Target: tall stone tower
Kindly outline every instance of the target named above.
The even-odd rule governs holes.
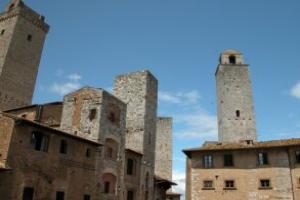
[[[0,13],[0,110],[10,109],[16,107],[31,104],[33,94],[41,55],[46,35],[50,27],[44,22],[44,17],[38,14],[25,5],[21,0],[13,0],[8,5],[4,13]]]
[[[136,72],[118,76],[115,80],[114,89],[114,94],[121,100],[127,104],[126,131],[126,148],[143,154],[141,171],[140,182],[140,192],[143,194],[141,200],[152,200],[154,192],[154,178],[155,150],[157,114],[157,103],[158,83],[157,79],[148,71],[144,71]]]
[[[218,110],[218,127],[219,129],[218,134],[219,142],[239,142],[247,140],[251,140],[255,141],[257,139],[255,118],[253,101],[251,84],[248,65],[244,63],[243,55],[241,53],[234,50],[225,50],[220,57],[220,62],[217,68],[216,75]]]

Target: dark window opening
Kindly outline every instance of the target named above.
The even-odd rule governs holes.
[[[240,110],[236,110],[236,117],[238,117],[239,119],[240,115]]]
[[[113,157],[113,148],[109,147],[107,147],[106,150],[106,158],[112,159]]]
[[[104,184],[104,193],[106,193],[106,194],[110,193],[110,182],[106,181]]]
[[[89,115],[89,117],[90,121],[91,121],[96,118],[97,110],[95,109],[91,109]]]
[[[88,148],[86,151],[86,157],[90,157],[91,155],[91,150]]]
[[[203,181],[203,188],[206,189],[213,188],[213,181],[208,180],[210,181],[207,180],[205,181]]]
[[[269,164],[268,160],[268,156],[267,153],[263,152],[262,152],[258,154],[258,163],[261,167],[261,165],[265,165]]]
[[[300,163],[300,150],[299,150],[295,152],[296,159],[296,163]]]
[[[233,180],[229,180],[225,181],[225,188],[235,188],[235,185]]]
[[[234,55],[230,55],[232,56],[229,56],[229,63],[232,64],[236,64],[236,57]]]
[[[47,152],[48,150],[49,137],[39,132],[33,132],[32,134],[31,143],[33,146],[33,147],[36,151],[40,151]]]
[[[90,195],[85,194],[83,200],[91,200],[91,199]]]
[[[204,155],[203,158],[203,167],[206,168],[212,168],[213,166],[213,160],[212,155]]]
[[[135,171],[135,161],[132,159],[128,159],[127,162],[127,175],[134,175]]]
[[[134,191],[129,190],[128,192],[127,190],[127,200],[134,200]]]
[[[5,29],[1,30],[1,35],[4,35],[5,31]]]
[[[224,166],[228,166],[227,167],[235,165],[234,164],[233,159],[233,155],[231,154],[225,154],[224,157]]]
[[[108,116],[108,118],[111,122],[115,123],[116,122],[116,118],[115,114],[116,113],[110,112]]]
[[[32,41],[32,35],[30,34],[28,35],[27,36],[27,41]]]
[[[270,188],[271,184],[270,186],[270,180],[266,179],[264,180],[260,180],[260,187],[263,188]]]
[[[65,193],[61,191],[57,191],[59,192],[56,192],[56,200],[64,200]]]
[[[66,140],[61,140],[60,147],[60,153],[63,154],[67,154],[68,145]]]
[[[34,188],[29,187],[25,187],[23,191],[23,196],[22,200],[33,200],[34,192]]]

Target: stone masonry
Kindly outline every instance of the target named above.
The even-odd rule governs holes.
[[[0,15],[0,110],[4,110],[31,104],[33,94],[40,60],[46,35],[50,27],[44,22],[44,17],[38,14],[25,5],[21,0],[13,0],[7,7],[5,12]]]
[[[149,71],[145,70],[146,71],[137,72],[123,75],[116,77],[113,92],[117,97],[127,104],[126,131],[126,148],[139,152],[143,154],[141,172],[141,187],[140,189],[144,194],[140,200],[153,199],[154,185],[155,146],[156,134],[157,104],[158,83],[157,80]]]
[[[172,118],[162,117],[158,117],[157,120],[157,124],[156,143],[156,147],[155,168],[155,175],[161,178],[167,179],[168,180],[172,180]]]
[[[228,50],[221,54],[220,63],[217,69],[216,74],[218,104],[218,114],[219,142],[237,142],[245,140],[250,140],[254,141],[257,139],[256,132],[256,127],[253,101],[251,83],[249,73],[248,65],[244,64],[243,55],[236,51],[232,50]]]

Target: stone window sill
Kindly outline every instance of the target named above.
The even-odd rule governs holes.
[[[215,188],[202,188],[202,190],[215,190]]]
[[[260,187],[257,189],[262,190],[272,190],[274,188],[270,187]]]
[[[223,190],[237,190],[237,188],[223,188]]]

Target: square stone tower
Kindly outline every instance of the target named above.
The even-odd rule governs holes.
[[[249,140],[256,141],[257,137],[252,91],[252,90],[248,64],[244,64],[243,54],[234,50],[227,50],[220,55],[220,63],[218,66],[216,73],[218,116],[218,126],[219,130],[218,132],[219,142],[239,142]]]
[[[158,83],[157,79],[148,71],[144,71],[136,72],[118,76],[115,80],[114,89],[114,94],[120,99],[127,104],[126,131],[126,148],[131,149],[142,154],[143,154],[141,171],[140,188],[140,192],[143,194],[141,200],[152,200],[154,192],[154,175],[156,130],[157,110],[157,103]]]
[[[0,14],[0,110],[5,110],[20,106],[31,104],[33,94],[40,60],[46,35],[50,27],[44,22],[44,17],[38,14],[25,5],[21,0],[13,0],[8,5],[5,12]]]
[[[156,144],[155,168],[155,175],[159,177],[167,180],[172,181],[172,128],[172,118],[166,117],[158,117],[157,120]]]
[[[61,129],[75,135],[103,144],[103,148],[99,149],[99,156],[97,156],[97,166],[100,166],[97,170],[98,175],[102,185],[98,189],[99,199],[109,199],[113,197],[113,199],[123,199],[124,179],[125,140],[126,109],[126,105],[120,100],[104,90],[90,87],[85,87],[66,95],[64,99],[61,125]],[[105,192],[105,187],[110,187],[109,192]],[[108,182],[110,186],[105,186]]]

